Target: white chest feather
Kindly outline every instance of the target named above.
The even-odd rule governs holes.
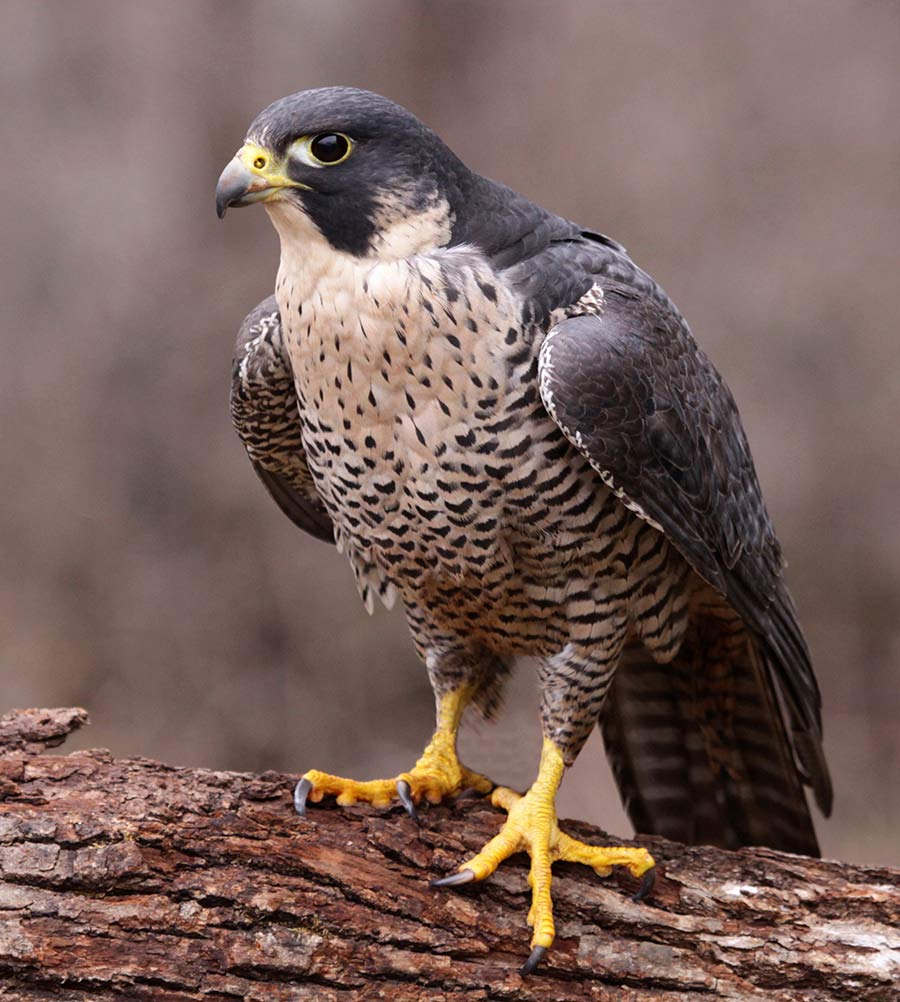
[[[418,253],[395,259],[383,256],[364,258],[336,252],[296,210],[272,206],[270,212],[283,241],[276,291],[303,419],[303,436],[308,462],[344,545],[371,550],[371,540],[393,520],[407,519],[415,506],[427,521],[444,501],[439,484],[442,469],[470,460],[473,425],[494,418],[519,377],[509,359],[523,355],[519,333],[522,308],[499,283],[484,258],[467,247]],[[408,235],[398,235],[399,247],[408,242]]]

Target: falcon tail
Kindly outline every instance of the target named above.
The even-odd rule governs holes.
[[[803,790],[803,778],[786,731],[764,654],[741,620],[728,609],[695,611],[682,647],[673,662],[659,665],[642,647],[627,648],[605,703],[601,724],[605,747],[626,810],[637,832],[661,835],[680,842],[735,847],[757,845],[817,857],[819,848]]]

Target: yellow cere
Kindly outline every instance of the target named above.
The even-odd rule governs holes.
[[[247,143],[237,152],[237,157],[247,169],[264,181],[268,187],[273,189],[272,195],[277,194],[277,189],[289,187],[312,190],[310,187],[289,177],[283,170],[283,161],[273,155],[271,151],[252,143]]]

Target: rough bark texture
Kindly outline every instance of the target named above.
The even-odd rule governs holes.
[[[400,810],[312,808],[309,821],[295,817],[290,806],[291,777],[178,769],[147,760],[116,760],[103,750],[54,755],[46,751],[87,720],[84,710],[19,711],[0,718],[0,999],[132,1000],[318,1000],[592,1000],[690,1002],[706,1000],[896,1000],[900,981],[900,874],[760,850],[726,852],[645,839],[664,871],[651,902],[637,905],[628,899],[635,882],[621,873],[602,881],[586,870],[560,865],[554,885],[559,938],[539,974],[523,980],[516,971],[528,952],[525,858],[512,860],[485,884],[454,891],[432,890],[427,879],[453,869],[498,829],[503,815],[477,799],[425,810],[419,830]],[[590,841],[605,842],[610,836],[586,825],[566,821],[565,828]]]

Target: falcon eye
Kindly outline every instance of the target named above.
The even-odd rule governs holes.
[[[340,133],[321,133],[310,138],[308,147],[310,156],[321,164],[328,165],[334,165],[340,163],[348,157],[351,151],[351,142],[348,137]]]

